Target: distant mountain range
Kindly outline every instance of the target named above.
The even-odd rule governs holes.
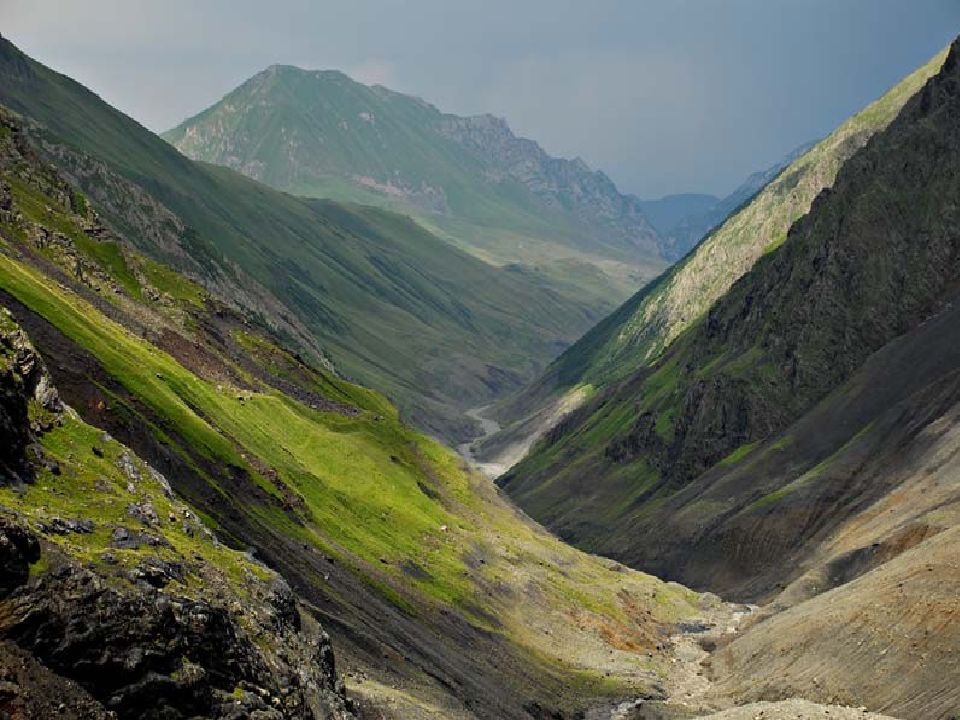
[[[279,189],[303,196],[367,203],[405,212],[441,236],[494,265],[513,265],[542,277],[551,287],[575,287],[600,306],[602,299],[618,301],[666,265],[656,232],[647,219],[637,198],[621,193],[605,174],[590,169],[583,161],[551,158],[534,141],[515,136],[504,120],[488,115],[464,117],[443,113],[425,101],[378,86],[366,86],[337,71],[311,71],[277,65],[256,74],[212,106],[162,135],[190,158],[227,166]]]
[[[709,231],[718,226],[731,214],[750,200],[779,174],[786,167],[810,149],[816,143],[805,143],[791,152],[781,160],[767,169],[753,173],[730,194],[722,198],[711,195],[689,193],[666,196],[657,200],[643,201],[641,207],[657,231],[660,239],[660,248],[665,258],[671,261],[681,260]]]

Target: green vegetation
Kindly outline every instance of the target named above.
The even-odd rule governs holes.
[[[147,286],[167,295],[175,302],[187,304],[195,308],[203,307],[205,293],[199,285],[159,263],[120,245],[117,241],[95,239],[88,234],[80,223],[86,220],[89,210],[82,195],[75,192],[71,195],[70,208],[64,208],[38,188],[19,178],[10,177],[9,184],[14,202],[27,220],[64,236],[70,245],[59,243],[51,235],[38,249],[44,257],[60,265],[66,274],[83,274],[82,267],[96,266],[134,300],[142,300]],[[97,278],[85,277],[86,281],[99,292],[107,293],[107,297],[112,297],[111,290]],[[8,225],[7,230],[13,235],[20,234],[16,227]],[[77,255],[84,260],[78,269]],[[75,209],[79,201],[82,211]]]
[[[758,442],[754,441],[754,442],[747,443],[739,447],[719,462],[724,466],[731,466],[736,464],[752,452],[757,447]]]
[[[631,203],[608,182],[577,163],[566,161],[564,174],[552,171],[546,155],[531,143],[521,144],[501,122],[491,117],[463,118],[443,114],[424,101],[379,87],[367,87],[336,71],[306,71],[291,66],[273,66],[249,79],[212,106],[162,136],[191,158],[232,167],[273,187],[302,196],[373,205],[411,215],[433,233],[496,266],[518,266],[539,276],[540,282],[571,298],[588,293],[592,311],[609,310],[638,286],[637,274],[648,278],[665,264],[657,251],[655,232],[646,222],[606,216],[597,203],[565,188],[567,173],[610,203]],[[502,147],[524,154],[523,172],[516,172]],[[580,270],[572,273],[568,261],[575,261]],[[528,181],[531,172],[540,174],[535,182]]]
[[[180,263],[174,268],[230,288],[230,301],[243,307],[264,326],[278,329],[309,356],[327,355],[342,373],[386,394],[419,426],[446,438],[464,437],[471,429],[461,412],[531,378],[560,345],[571,341],[594,321],[599,308],[584,301],[572,285],[553,290],[543,276],[494,267],[451,246],[407,218],[380,209],[297,198],[268,188],[225,168],[188,161],[173,148],[74,82],[28,59],[5,39],[0,42],[0,103],[46,126],[53,138],[100,160],[175,214],[186,228],[178,237],[183,253],[156,244],[150,231],[125,214],[126,199],[100,209],[119,227],[130,229],[129,242],[159,260]],[[202,298],[193,288],[182,293],[148,267],[142,274],[162,290],[183,301]],[[110,272],[133,295],[135,286],[104,248],[97,248],[103,263],[115,263]],[[596,300],[602,283],[591,280]],[[492,216],[500,212],[495,204],[486,211]]]
[[[50,523],[56,520],[92,521],[94,527],[90,533],[51,534],[46,537],[71,556],[115,575],[120,570],[133,567],[147,557],[176,562],[189,558],[188,569],[199,559],[212,568],[218,568],[242,595],[244,575],[251,573],[262,578],[269,574],[266,569],[218,542],[191,518],[192,514],[184,505],[168,496],[160,482],[142,462],[116,441],[78,419],[66,416],[60,424],[42,436],[41,441],[46,457],[57,462],[57,475],[46,468],[40,468],[34,483],[18,488],[7,485],[0,488],[0,505],[36,522]],[[162,536],[167,544],[116,549],[112,543],[112,534],[117,527]],[[133,503],[149,504],[158,519],[153,527],[145,526],[130,515],[128,508]],[[175,580],[188,593],[198,588],[201,578],[191,573],[183,581]],[[135,469],[139,478],[134,482],[121,470],[118,461],[122,454]],[[44,557],[30,568],[32,573],[41,574],[49,565]]]
[[[559,357],[530,395],[545,402],[584,380],[600,387],[597,394],[501,479],[505,488],[534,517],[595,550],[661,563],[655,552],[671,544],[654,536],[667,522],[705,528],[703,513],[736,510],[754,499],[752,470],[770,462],[769,451],[787,449],[787,439],[760,452],[762,442],[783,431],[840,383],[879,346],[938,307],[937,293],[953,272],[932,259],[948,252],[918,230],[946,211],[939,204],[955,190],[948,171],[931,178],[923,188],[905,182],[899,171],[885,166],[886,176],[875,169],[908,144],[897,133],[922,146],[912,115],[899,115],[906,102],[945,63],[943,52],[799,158],[681,262]],[[785,487],[784,480],[750,507],[766,507],[818,478],[828,465],[822,463]],[[725,482],[722,498],[680,492],[697,482],[698,494]],[[797,222],[824,187],[834,189],[803,222]],[[511,407],[537,412],[538,406],[516,399]],[[877,227],[885,228],[883,249],[877,245]],[[855,184],[854,177],[870,177],[869,187]],[[898,239],[915,235],[923,239],[909,245]],[[823,261],[825,245],[833,250],[829,261]],[[927,162],[908,155],[902,162]],[[903,266],[893,271],[890,256]],[[885,156],[875,149],[885,141]],[[662,515],[656,508],[670,500]]]
[[[178,440],[158,432],[175,452],[181,442],[222,468],[242,468],[276,498],[291,490],[303,501],[302,525],[283,513],[257,509],[263,522],[336,556],[371,588],[414,616],[432,602],[456,609],[476,625],[498,633],[537,654],[545,636],[528,630],[533,619],[546,613],[562,626],[571,611],[590,613],[626,633],[636,632],[621,595],[624,589],[640,598],[657,596],[654,617],[668,622],[691,611],[694,594],[639,574],[611,573],[601,561],[567,547],[512,512],[483,479],[464,472],[461,459],[443,446],[402,426],[397,414],[381,396],[319,372],[313,382],[327,397],[359,407],[359,415],[313,409],[267,387],[254,391],[216,385],[193,374],[169,356],[107,318],[76,295],[10,256],[0,266],[0,286],[47,320],[79,346],[93,353],[109,374],[156,414],[162,427],[174,429]],[[46,503],[54,514],[95,519],[99,529],[71,552],[96,560],[108,540],[108,527],[118,523],[126,505],[117,503],[111,491],[91,496],[90,484],[109,471],[120,449],[112,442],[102,458],[91,461],[85,448],[103,444],[98,432],[73,420],[44,439],[52,457],[69,462],[70,485],[44,476],[28,494],[8,501],[25,510],[34,503]],[[572,633],[564,662],[549,661],[551,672],[584,673],[583,682],[602,681],[596,670],[575,658],[603,640],[568,628],[563,633]],[[275,348],[253,335],[238,332],[238,339],[258,360],[273,357],[272,368],[282,371]],[[537,603],[516,603],[511,593],[499,599],[485,590],[491,583],[513,587],[539,587]],[[176,553],[190,553],[192,538],[170,540]],[[486,559],[480,570],[472,570],[465,557],[478,554]],[[425,572],[411,577],[402,568],[411,561]],[[276,472],[268,479],[258,471],[266,465]],[[629,655],[630,663],[644,664],[645,657]],[[622,680],[606,680],[611,688],[622,687]],[[167,509],[163,501],[157,501],[158,514]],[[203,476],[216,488],[219,478]]]

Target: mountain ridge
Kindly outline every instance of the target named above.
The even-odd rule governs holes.
[[[890,124],[872,136],[841,167],[832,186],[818,194],[809,212],[792,226],[785,240],[761,257],[687,332],[680,335],[656,362],[599,393],[553,429],[532,454],[502,480],[525,508],[572,540],[581,537],[589,546],[697,585],[712,577],[714,587],[731,592],[767,592],[791,565],[783,566],[783,550],[770,540],[774,532],[802,531],[804,514],[784,516],[785,531],[771,528],[804,487],[816,493],[818,477],[830,475],[831,453],[851,448],[883,427],[876,397],[894,405],[909,388],[907,381],[878,380],[885,365],[874,371],[874,400],[862,390],[871,383],[851,379],[870,368],[869,357],[901,358],[891,348],[911,333],[928,333],[935,317],[953,312],[960,251],[952,198],[960,169],[955,116],[960,113],[960,45],[957,41],[936,73],[909,99]],[[837,426],[825,422],[823,415],[804,432],[820,438],[842,436],[830,450],[804,451],[794,424],[832,402]],[[841,498],[857,489],[839,487],[831,510],[816,506],[817,526],[846,519],[852,510]],[[801,464],[757,492],[763,461],[773,473],[795,454]],[[940,350],[932,355],[947,364],[931,376],[951,372],[950,354]],[[859,422],[841,422],[845,408],[859,408]],[[896,365],[902,375],[912,363],[923,379],[915,357]],[[719,537],[728,537],[737,550],[725,555]],[[942,331],[926,342],[950,342]],[[722,502],[705,490],[712,487],[728,499]]]
[[[424,100],[377,86],[366,86],[337,71],[309,71],[284,64],[259,72],[209,107],[162,135],[190,157],[232,167],[277,188],[302,195],[372,203],[406,212],[458,246],[495,265],[519,265],[542,272],[547,281],[583,282],[575,268],[563,265],[574,262],[602,273],[617,295],[664,266],[653,227],[647,221],[636,198],[621,193],[604,173],[590,170],[583,161],[552,158],[533,140],[516,136],[504,119],[488,114],[464,117],[443,112]]]
[[[482,442],[477,456],[486,461],[511,463],[564,414],[598,390],[655,361],[667,346],[704,316],[714,302],[761,257],[781,243],[793,222],[805,214],[818,194],[831,184],[840,166],[876,132],[890,122],[901,107],[941,65],[947,51],[943,51],[877,100],[843,123],[840,127],[781,171],[753,200],[740,208],[683,259],[641,290],[562,353],[535,382],[495,405],[491,410],[506,430]]]

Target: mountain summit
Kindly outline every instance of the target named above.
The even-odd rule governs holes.
[[[363,85],[336,71],[312,71],[276,64],[252,77],[210,107],[163,136],[190,158],[227,166],[274,187],[300,195],[368,203],[406,212],[462,247],[494,264],[522,264],[545,274],[554,281],[582,283],[570,262],[601,268],[622,294],[665,265],[658,235],[643,213],[641,200],[621,193],[610,179],[581,161],[552,158],[534,141],[516,136],[504,120],[490,115],[463,117],[444,113],[423,100],[381,87]]]

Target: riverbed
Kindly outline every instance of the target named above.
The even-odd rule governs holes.
[[[487,462],[479,462],[475,456],[474,449],[475,444],[499,431],[501,426],[498,422],[483,415],[488,406],[480,406],[466,411],[465,415],[480,423],[481,433],[471,441],[458,445],[457,449],[460,455],[473,467],[491,479],[495,479],[504,473],[508,468],[503,463]]]

